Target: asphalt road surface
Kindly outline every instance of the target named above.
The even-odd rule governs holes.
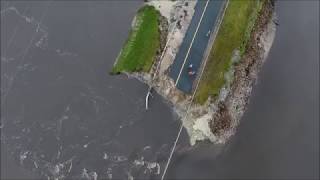
[[[207,47],[209,41],[210,35],[209,35],[213,30],[219,14],[219,12],[223,4],[223,0],[213,1],[198,1],[195,8],[195,12],[185,36],[183,42],[180,47],[170,71],[170,76],[175,80],[177,88],[181,90],[186,93],[191,93],[192,91],[193,83],[196,78],[196,74],[192,76],[188,76],[189,68],[190,63],[193,65],[192,70],[197,73],[203,59],[203,56]]]

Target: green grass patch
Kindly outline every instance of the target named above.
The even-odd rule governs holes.
[[[160,42],[159,21],[160,13],[152,6],[146,6],[140,8],[136,16],[135,23],[123,48],[120,53],[112,70],[112,73],[129,72],[139,72],[141,71],[148,72],[152,66],[157,52],[160,46]]]
[[[231,60],[233,53],[235,49],[239,49],[241,56],[245,51],[246,45],[248,41],[255,22],[261,9],[263,4],[263,0],[230,0],[223,19],[218,33],[209,56],[209,58],[199,85],[198,91],[196,93],[196,103],[203,104],[208,98],[210,96],[214,98],[218,96],[219,92],[222,87],[226,82],[225,78],[225,74],[230,68],[232,64]]]

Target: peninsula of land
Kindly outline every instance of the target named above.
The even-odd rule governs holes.
[[[175,1],[149,0],[139,10],[132,24],[132,29],[127,40],[117,58],[111,73],[116,74],[123,73],[137,78],[150,86],[170,103],[181,118],[182,122],[190,137],[190,143],[194,145],[197,141],[206,140],[216,143],[224,143],[233,135],[250,99],[252,88],[256,81],[258,73],[266,59],[274,38],[277,22],[274,11],[274,0],[244,0],[240,1],[234,0],[226,0],[216,1],[214,5],[210,1],[179,0]]]

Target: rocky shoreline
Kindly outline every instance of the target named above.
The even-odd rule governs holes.
[[[269,0],[264,6],[259,16],[252,33],[245,53],[238,64],[235,65],[233,69],[234,73],[234,79],[230,87],[229,92],[224,101],[218,102],[218,109],[214,116],[214,120],[210,122],[210,128],[215,136],[219,137],[220,141],[224,142],[234,133],[239,121],[244,113],[249,102],[252,89],[257,80],[259,71],[267,57],[275,35],[275,25],[273,21],[275,17],[273,3]]]
[[[181,119],[190,137],[190,142],[192,145],[199,141],[207,139],[214,143],[225,143],[235,132],[235,130],[245,110],[250,98],[252,88],[256,81],[258,73],[267,57],[275,35],[275,29],[274,18],[275,20],[274,6],[272,1],[266,1],[259,15],[253,30],[244,55],[240,58],[238,50],[235,50],[232,60],[235,64],[226,75],[227,82],[221,90],[218,98],[214,100],[210,99],[203,105],[196,104],[192,104],[190,109],[188,109],[192,97],[183,93],[175,88],[173,80],[168,75],[168,71],[172,63],[185,34],[192,17],[194,11],[195,1],[180,1],[174,2],[170,5],[166,4],[167,5],[165,13],[161,11],[162,1],[153,0],[149,3],[157,8],[167,21],[163,19],[160,26],[161,34],[168,38],[161,38],[161,49],[156,58],[156,62],[150,73],[136,73],[129,75],[135,77],[147,84],[151,86],[172,105],[175,111]],[[167,48],[165,44],[165,39],[168,39]],[[170,13],[170,17],[167,8],[171,8]],[[181,26],[175,28],[176,23]]]

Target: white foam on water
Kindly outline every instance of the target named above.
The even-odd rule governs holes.
[[[109,167],[107,170],[107,175],[108,179],[112,179],[113,175],[112,174],[112,168]]]
[[[107,153],[104,153],[103,158],[104,160],[108,160],[109,157],[108,157]]]
[[[24,151],[26,152],[21,152],[20,155],[20,164],[23,165],[23,161],[27,158],[29,151]]]

